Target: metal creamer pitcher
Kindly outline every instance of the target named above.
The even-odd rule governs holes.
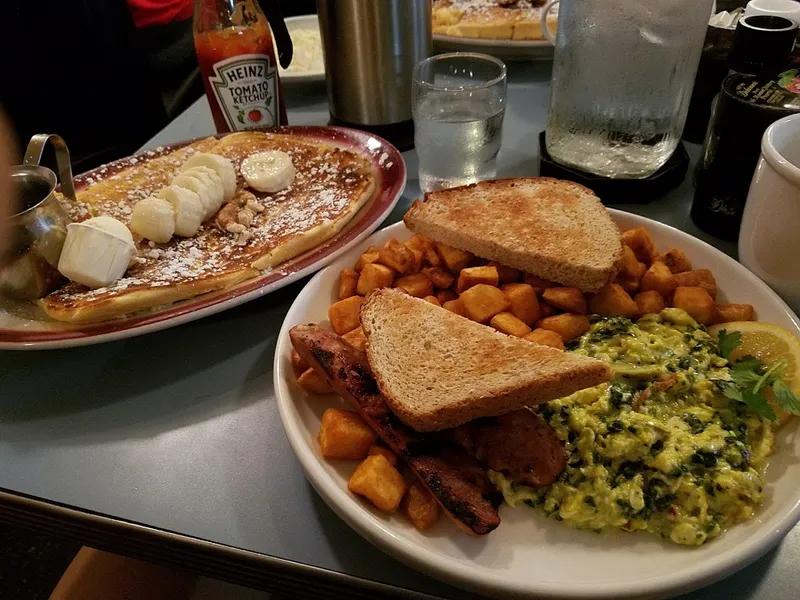
[[[53,171],[39,164],[45,144],[49,141],[54,145],[63,195],[75,203],[76,199],[68,148],[60,136],[48,134],[37,134],[29,141],[23,164],[11,168],[11,188],[17,199],[20,211],[10,217],[10,221],[5,230],[11,238],[7,248],[0,256],[0,294],[19,299],[34,299],[43,297],[64,283],[65,279],[58,271],[57,267],[70,220],[54,194],[58,179]]]

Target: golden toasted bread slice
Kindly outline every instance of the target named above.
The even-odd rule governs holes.
[[[423,202],[416,201],[404,217],[405,225],[414,232],[427,235],[435,240],[489,259],[586,292],[595,292],[613,279],[622,255],[622,244],[619,231],[608,212],[591,190],[575,183],[548,178],[518,178],[483,182],[426,194]]]
[[[367,357],[381,392],[392,410],[402,421],[416,430],[426,432],[455,427],[481,417],[497,416],[528,406],[533,406],[611,380],[613,373],[607,364],[502,334],[444,309],[391,288],[384,288],[369,295],[361,307],[361,322],[368,340]]]
[[[103,213],[129,224],[132,209],[137,201],[157,192],[170,183],[187,157],[198,151],[215,153],[231,159],[237,171],[239,196],[250,192],[265,210],[255,215],[246,235],[229,233],[212,218],[206,221],[196,236],[189,238],[174,237],[166,244],[153,245],[134,235],[139,255],[123,277],[110,286],[93,291],[73,281],[38,302],[51,318],[72,322],[94,322],[118,318],[238,284],[301,254],[329,239],[345,226],[372,195],[378,178],[369,160],[356,152],[314,138],[261,132],[242,132],[215,139],[202,140],[163,156],[131,158],[131,166],[78,192],[77,205],[61,199],[73,220],[80,221]],[[291,155],[296,171],[295,181],[286,189],[272,195],[245,188],[239,169],[242,160],[250,154],[266,150],[283,150]]]

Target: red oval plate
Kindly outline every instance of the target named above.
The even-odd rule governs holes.
[[[406,167],[400,152],[384,139],[361,131],[338,127],[308,126],[291,126],[270,130],[275,132],[325,140],[358,152],[371,160],[379,177],[374,194],[345,227],[332,238],[265,274],[222,291],[214,292],[176,303],[164,309],[112,321],[80,325],[61,324],[51,321],[55,328],[46,329],[47,325],[40,320],[15,317],[12,327],[0,324],[0,349],[32,349],[63,348],[94,344],[127,338],[165,329],[202,318],[242,304],[281,288],[323,267],[374,232],[391,211],[401,196],[406,184]],[[184,146],[197,140],[187,140],[118,160],[75,177],[76,189],[84,188],[95,180],[103,179],[137,162],[146,161]],[[0,320],[3,311],[0,307]]]

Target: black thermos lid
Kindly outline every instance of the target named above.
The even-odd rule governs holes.
[[[777,70],[786,65],[793,51],[798,31],[798,23],[784,17],[769,15],[750,15],[740,19],[736,28],[729,61],[729,70],[740,73],[759,75]]]

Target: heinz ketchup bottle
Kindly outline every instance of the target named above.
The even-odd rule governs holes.
[[[196,5],[194,19],[194,42],[207,96],[217,131],[222,133],[287,124],[287,116],[278,74],[278,68],[270,28],[263,12],[255,0],[199,0]],[[278,15],[280,23],[275,25],[285,32],[282,16]]]

